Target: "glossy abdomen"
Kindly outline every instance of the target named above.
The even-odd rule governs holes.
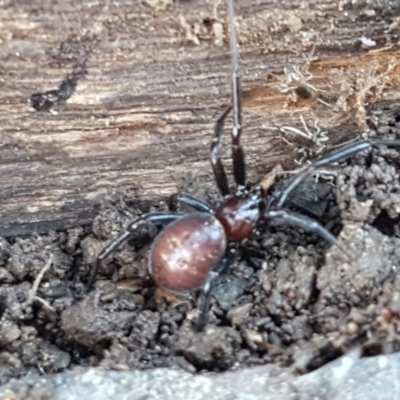
[[[185,216],[169,224],[158,236],[152,246],[149,259],[149,268],[158,286],[169,291],[187,291],[199,288],[204,284],[210,272],[223,256],[227,245],[227,241],[223,226],[213,215],[204,213],[198,213]]]

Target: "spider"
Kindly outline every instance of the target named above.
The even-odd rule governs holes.
[[[148,262],[149,270],[157,286],[169,292],[184,292],[200,289],[203,294],[203,301],[198,322],[198,329],[202,328],[206,322],[211,290],[216,277],[225,271],[235,255],[236,245],[251,236],[258,223],[262,222],[267,225],[274,220],[279,220],[317,234],[333,245],[338,246],[347,257],[352,258],[337,239],[317,221],[284,208],[285,205],[305,177],[321,167],[344,160],[362,150],[377,146],[400,147],[400,140],[365,140],[340,149],[316,161],[289,181],[278,195],[267,195],[261,185],[249,190],[245,190],[246,180],[244,153],[240,140],[242,130],[241,93],[238,66],[236,34],[234,27],[234,13],[233,0],[227,0],[231,30],[230,37],[232,60],[232,103],[216,121],[214,135],[210,150],[210,161],[217,186],[224,199],[215,210],[204,202],[187,194],[180,194],[177,198],[197,211],[190,213],[173,212],[159,213],[148,213],[132,221],[127,228],[101,251],[89,277],[87,288],[92,289],[99,266],[144,225],[153,225],[163,228],[155,239],[150,249]],[[235,194],[231,194],[226,173],[221,160],[220,148],[225,119],[232,109],[234,117],[234,126],[231,134],[232,146],[233,176],[238,188]]]
[[[296,147],[297,152],[301,154],[301,158],[294,160],[296,164],[301,165],[310,157],[319,155],[326,147],[326,143],[329,139],[326,131],[322,131],[318,124],[317,119],[314,124],[315,129],[315,133],[311,132],[302,116],[299,116],[304,128],[304,131],[291,126],[283,126],[279,128],[280,133],[283,140],[292,147]]]
[[[325,93],[327,91],[316,87],[309,82],[314,78],[313,74],[309,71],[312,61],[317,60],[314,56],[315,46],[314,46],[310,55],[308,56],[304,67],[300,68],[299,66],[294,65],[289,68],[285,67],[283,69],[283,77],[271,73],[270,75],[278,81],[267,85],[279,90],[281,93],[288,94],[288,101],[296,102],[301,100],[312,101],[316,100],[318,102],[328,107],[332,107],[331,105],[320,98],[319,94]],[[289,102],[285,102],[284,108],[288,107]]]
[[[308,99],[313,97],[314,92],[318,92],[319,90],[308,82],[313,79],[313,75],[308,71],[308,69],[310,62],[308,62],[307,69],[306,71],[302,71],[298,66],[292,66],[290,71],[286,66],[283,70],[285,78],[281,78],[273,74],[270,74],[279,81],[271,85],[278,89],[283,93],[289,93],[290,99],[293,101],[297,101],[299,97],[304,99]]]

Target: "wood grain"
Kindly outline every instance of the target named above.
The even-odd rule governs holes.
[[[2,182],[0,193],[0,234],[5,236],[35,234],[91,222],[103,197],[111,191],[129,190],[134,201],[165,198],[175,192],[185,180],[194,178],[206,185],[214,185],[207,155],[214,122],[230,98],[230,59],[224,2],[155,0],[137,1],[22,1],[0,2],[0,171]],[[363,2],[315,0],[282,2],[278,10],[275,1],[239,0],[237,4],[241,67],[245,101],[243,142],[246,150],[249,174],[252,181],[260,180],[278,161],[289,167],[294,155],[270,128],[285,125],[300,126],[300,114],[310,123],[318,119],[321,126],[329,130],[336,142],[367,129],[365,107],[381,100],[396,101],[399,97],[400,78],[399,55],[399,8],[395,2],[384,1],[373,7]],[[75,94],[53,113],[35,111],[28,101],[32,93],[56,89],[67,74],[86,56],[88,75],[79,81]],[[311,102],[293,98],[293,90],[283,90],[282,86],[297,86],[289,78],[299,72],[316,91]],[[229,145],[223,155],[229,168]]]

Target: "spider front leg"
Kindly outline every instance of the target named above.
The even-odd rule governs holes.
[[[211,145],[210,152],[210,161],[212,166],[215,179],[218,187],[221,193],[224,197],[230,194],[228,182],[224,167],[221,161],[220,149],[221,145],[221,138],[223,131],[225,120],[232,107],[230,105],[218,119],[215,126],[214,137]]]
[[[290,180],[287,186],[285,187],[278,200],[277,208],[282,208],[295,188],[311,173],[312,173],[319,168],[335,163],[343,161],[361,151],[373,147],[385,146],[391,148],[400,147],[400,140],[374,140],[366,140],[355,143],[340,149],[332,153],[327,155],[311,164],[311,165],[302,172]]]
[[[246,181],[244,154],[242,146],[240,142],[240,138],[242,131],[242,103],[241,88],[239,72],[238,54],[236,32],[234,24],[234,6],[232,0],[227,0],[228,6],[230,33],[230,41],[232,60],[232,106],[228,107],[216,122],[214,138],[210,150],[210,159],[216,181],[219,189],[222,195],[226,196],[230,194],[228,182],[224,168],[221,161],[220,151],[222,134],[225,120],[231,109],[233,109],[233,115],[234,123],[231,136],[232,140],[232,150],[233,172],[234,178],[237,185],[243,187]]]
[[[114,239],[100,252],[94,265],[91,270],[89,278],[86,287],[86,291],[88,292],[92,290],[100,265],[135,234],[139,229],[141,227],[146,224],[153,224],[157,226],[162,226],[171,222],[172,222],[184,215],[181,213],[149,213],[136,219],[130,223],[125,231],[120,234]]]
[[[221,161],[221,139],[226,118],[228,114],[231,110],[233,106],[229,106],[218,119],[215,126],[214,135],[210,150],[210,160],[217,185],[221,193],[224,197],[230,194],[228,181],[224,167]],[[245,186],[245,170],[244,153],[240,141],[241,129],[240,124],[234,126],[232,133],[232,149],[233,169],[235,181],[238,186]]]
[[[240,142],[240,138],[242,131],[242,114],[240,80],[238,76],[233,76],[234,87],[234,92],[237,95],[233,97],[234,105],[233,104],[234,113],[234,126],[232,132],[232,148],[233,170],[235,181],[238,186],[244,187],[246,182],[246,171],[245,166],[244,153],[243,148]]]
[[[243,149],[240,142],[240,138],[242,131],[242,102],[241,83],[239,73],[238,50],[238,46],[236,34],[235,23],[234,6],[233,1],[228,0],[227,4],[228,8],[230,33],[231,60],[232,64],[232,100],[234,124],[232,132],[232,148],[233,172],[236,184],[243,187],[246,183],[246,179],[244,155]]]

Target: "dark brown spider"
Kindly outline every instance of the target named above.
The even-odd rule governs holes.
[[[161,213],[149,213],[132,221],[124,231],[102,250],[92,271],[88,283],[88,289],[92,288],[99,266],[145,224],[152,224],[164,228],[156,238],[151,248],[149,256],[149,269],[157,286],[170,292],[182,292],[201,288],[204,294],[204,301],[199,325],[200,329],[205,324],[210,298],[210,291],[215,278],[226,269],[235,253],[234,245],[250,237],[257,224],[263,221],[267,226],[273,220],[277,219],[319,235],[330,243],[341,248],[344,254],[351,258],[336,238],[317,221],[284,208],[285,204],[295,189],[307,175],[321,167],[344,160],[362,150],[377,146],[400,147],[400,140],[365,140],[342,148],[316,161],[312,165],[289,181],[278,197],[267,196],[262,188],[258,187],[249,192],[244,190],[246,180],[244,155],[240,140],[242,131],[240,78],[238,74],[237,45],[234,24],[234,13],[233,0],[227,0],[231,30],[230,40],[232,55],[232,106],[228,107],[216,122],[215,131],[210,151],[210,159],[216,182],[224,200],[215,210],[200,200],[186,194],[181,195],[177,198],[197,211],[187,214],[177,212]],[[227,178],[220,156],[220,145],[225,119],[233,108],[234,126],[232,133],[232,145],[233,175],[239,190],[233,196],[230,192]]]

